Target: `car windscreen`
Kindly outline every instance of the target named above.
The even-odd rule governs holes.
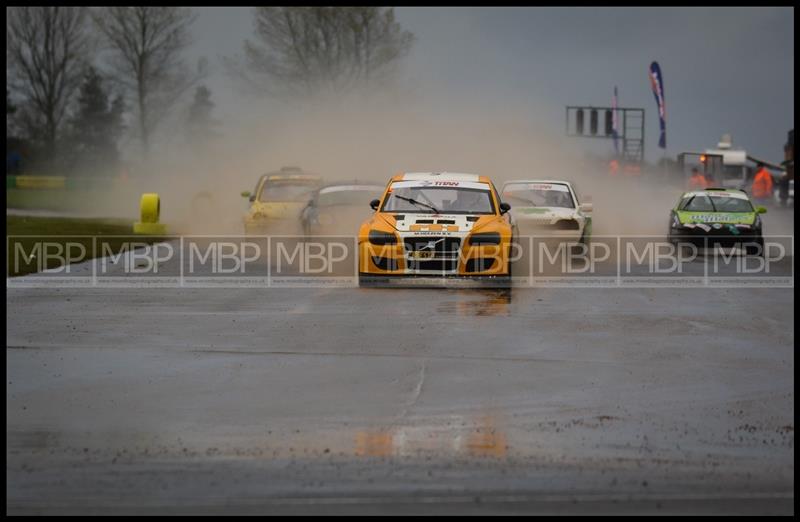
[[[504,186],[502,196],[503,200],[509,202],[513,206],[515,202],[520,205],[543,207],[575,208],[574,203],[567,185],[555,183],[509,183]]]
[[[697,211],[712,212],[714,211],[714,207],[709,197],[704,195],[694,195],[686,198],[682,203],[680,209],[686,211]]]
[[[307,201],[310,197],[311,192],[319,186],[319,182],[313,181],[292,180],[290,181],[269,181],[264,184],[258,199],[262,202],[296,202]]]
[[[460,214],[494,214],[495,210],[488,185],[484,183],[471,183],[467,186],[423,186],[419,184],[414,185],[407,182],[394,182],[381,210],[387,212],[441,213]],[[472,188],[482,185],[486,188]]]
[[[753,212],[753,207],[749,200],[743,198],[719,196],[716,196],[711,198],[717,212]]]
[[[379,198],[384,188],[380,186],[365,186],[352,185],[346,186],[327,187],[320,190],[317,199],[318,206],[322,207],[329,206],[352,205],[363,205],[373,199]]]
[[[753,208],[749,200],[739,197],[733,197],[725,195],[715,195],[712,197],[700,194],[696,194],[685,198],[680,210],[689,211],[718,212],[753,212]]]

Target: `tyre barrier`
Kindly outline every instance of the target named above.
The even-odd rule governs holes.
[[[145,193],[141,195],[140,204],[140,221],[133,224],[133,232],[136,234],[161,235],[166,233],[166,225],[159,222],[160,214],[160,199],[157,193]]]
[[[7,179],[7,188],[30,189],[36,189],[40,190],[45,189],[62,189],[66,188],[66,178],[62,176],[43,176],[22,175],[18,176],[10,176],[13,180],[13,187],[8,186],[12,181],[11,179]]]

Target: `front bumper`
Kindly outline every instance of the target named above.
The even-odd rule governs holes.
[[[510,243],[506,240],[496,244],[472,244],[458,237],[440,237],[423,236],[419,237],[406,237],[399,243],[383,245],[375,245],[365,238],[359,240],[359,273],[369,275],[420,277],[509,277]],[[441,241],[434,248],[428,249],[424,244]]]
[[[744,227],[728,224],[719,224],[719,228],[712,224],[704,226],[696,225],[688,227],[684,225],[676,227],[671,227],[669,235],[670,241],[680,243],[688,243],[700,248],[706,247],[711,248],[718,246],[726,248],[739,247],[744,244],[751,243],[763,244],[763,237],[760,229],[751,227]]]
[[[295,231],[295,229],[300,230],[302,224],[299,220],[288,217],[252,218],[248,216],[244,218],[242,222],[245,230],[245,234],[263,235],[278,232],[286,233]]]
[[[380,274],[359,272],[359,286],[384,286],[414,288],[509,288],[513,285],[511,277],[506,275],[499,276],[483,275],[462,275],[454,274],[436,275],[414,274]]]
[[[565,229],[554,226],[546,225],[537,225],[522,223],[517,224],[520,237],[532,237],[538,239],[559,240],[567,242],[579,242],[583,235],[584,227],[576,229]]]

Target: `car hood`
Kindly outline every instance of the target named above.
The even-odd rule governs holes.
[[[357,232],[359,226],[369,214],[369,209],[365,209],[364,205],[352,206],[339,205],[331,207],[322,207],[314,209],[313,213],[309,213],[309,218],[315,217],[314,227],[327,234],[351,234],[355,231]]]
[[[306,203],[302,202],[286,201],[288,202],[254,202],[251,206],[249,211],[250,215],[259,214],[265,217],[272,218],[296,218]]]
[[[395,214],[379,214],[380,219],[399,232],[427,234],[433,232],[440,233],[444,235],[465,235],[484,228],[490,224],[504,219],[500,216],[492,215],[437,214],[423,213],[406,213],[398,215],[403,219],[397,219]]]

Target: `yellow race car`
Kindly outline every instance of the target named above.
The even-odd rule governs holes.
[[[508,213],[510,205],[501,201],[494,185],[488,177],[469,174],[444,173],[410,173],[398,174],[391,179],[381,198],[369,203],[376,212],[359,228],[359,283],[364,286],[384,283],[396,278],[440,278],[481,279],[498,286],[509,286],[511,281],[511,251],[516,229]]]
[[[245,191],[240,194],[250,200],[250,208],[243,221],[246,234],[261,234],[271,232],[291,233],[300,230],[299,220],[301,211],[308,203],[312,193],[322,185],[322,179],[319,175],[307,173],[296,167],[284,167],[279,171],[262,175],[259,180],[253,192]]]

